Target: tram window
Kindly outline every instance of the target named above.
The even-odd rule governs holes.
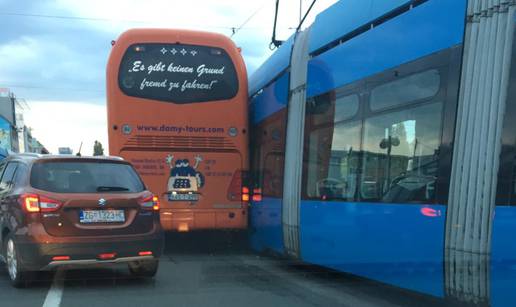
[[[353,122],[341,123],[334,126],[318,128],[310,132],[308,142],[308,158],[306,168],[308,172],[306,179],[306,186],[305,190],[308,197],[327,200],[337,199],[338,200],[352,200],[355,198],[359,159],[361,122],[355,121]]]
[[[358,113],[359,107],[359,99],[358,95],[348,95],[335,98],[335,92],[331,92],[308,100],[307,112],[311,117],[312,125],[317,125],[338,122],[352,118]]]
[[[360,186],[360,199],[368,201],[393,202],[431,202],[435,197],[435,182],[437,177],[438,161],[438,150],[440,142],[441,130],[442,103],[433,103],[412,108],[368,118],[364,124],[364,132],[362,166],[362,172]]]
[[[376,111],[407,103],[408,102],[434,97],[438,93],[440,86],[440,75],[438,69],[432,69],[421,73],[414,74],[404,78],[383,84],[373,89],[371,93],[370,104],[371,110]]]
[[[264,164],[262,186],[262,192],[264,196],[273,197],[282,197],[283,191],[283,186],[284,156],[284,152],[270,152],[266,154]]]
[[[359,99],[357,95],[349,95],[351,96],[338,97],[335,102],[335,109],[334,122],[338,122],[349,119],[353,117],[357,114],[359,107]]]

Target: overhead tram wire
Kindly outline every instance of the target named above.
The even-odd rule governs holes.
[[[0,16],[28,17],[31,18],[39,18],[56,19],[78,21],[83,21],[106,22],[134,23],[147,24],[153,24],[160,23],[155,21],[141,20],[120,19],[100,18],[92,17],[70,16],[59,15],[41,14],[20,13],[10,12],[0,12]],[[212,25],[205,26],[203,25],[192,25],[194,24],[186,26],[197,27],[215,28],[218,29],[233,30],[235,27]]]
[[[38,86],[26,85],[28,86],[9,84],[0,82],[0,85],[9,88],[16,88],[32,90],[33,89],[41,90],[58,91],[82,92],[103,93],[104,93],[104,91],[92,89],[82,88],[59,88],[42,86]]]
[[[235,28],[231,28],[232,33],[230,37],[232,37],[248,23],[251,19],[255,17],[258,12],[262,10],[265,5],[264,3],[262,6],[261,6],[252,13],[239,27]]]

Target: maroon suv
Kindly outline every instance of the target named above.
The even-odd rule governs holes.
[[[0,218],[2,255],[6,263],[10,279],[14,286],[22,286],[32,277],[31,272],[52,269],[60,267],[121,263],[127,263],[131,274],[140,277],[151,277],[156,274],[158,267],[158,259],[162,252],[163,244],[163,235],[159,221],[159,200],[148,191],[134,169],[129,163],[117,158],[97,158],[66,156],[13,155],[0,162]]]

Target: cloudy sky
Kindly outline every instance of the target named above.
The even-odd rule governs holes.
[[[105,99],[105,67],[111,47],[110,42],[126,29],[143,27],[195,29],[222,33],[230,37],[233,28],[244,26],[231,37],[242,48],[249,75],[270,55],[269,45],[272,32],[275,0],[190,0],[186,1],[168,0],[52,0],[0,0],[0,88],[10,88],[17,97],[25,99],[29,107],[25,111],[25,123],[33,129],[33,134],[52,152],[57,152],[57,147],[70,147],[76,151],[82,141],[84,154],[91,154],[94,140],[99,139],[107,148],[107,137]],[[299,21],[300,0],[281,0],[280,4],[277,33],[278,39],[286,39],[292,34]],[[332,4],[337,0],[318,0],[304,25],[309,25],[320,11]],[[302,11],[307,9],[312,0],[301,0]]]

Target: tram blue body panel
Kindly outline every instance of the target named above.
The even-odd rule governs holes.
[[[444,248],[446,207],[442,205],[431,205],[345,202],[303,200],[300,204],[299,242],[301,260],[380,281],[405,288],[442,297],[444,293]],[[430,0],[311,59],[308,65],[307,97],[312,97],[459,44],[463,42],[466,8],[466,0]],[[377,18],[408,2],[399,0],[380,1],[376,0],[339,1],[326,12],[320,14],[310,32],[310,50],[313,51],[361,26],[371,18]],[[259,250],[269,248],[281,253],[283,249],[281,220],[280,215],[272,214],[267,221],[257,217],[259,209],[267,219],[267,213],[281,212],[281,200],[264,199],[263,204],[257,203],[251,206],[251,219],[258,218],[251,221],[252,247]],[[282,67],[288,67],[288,62],[273,70],[269,61],[267,70],[263,66],[250,81],[251,95],[268,83],[264,76],[271,70],[268,77],[271,81]],[[253,124],[263,120],[275,110],[276,102],[262,102],[251,107]],[[342,18],[349,13],[358,15],[368,11],[367,17]]]
[[[492,237],[491,270],[491,307],[504,306],[508,306],[509,302],[516,303],[516,293],[515,289],[516,271],[516,206],[496,206],[493,222]]]
[[[261,251],[269,250],[277,254],[283,254],[284,250],[282,224],[282,199],[278,198],[264,197],[262,202],[253,202],[251,206],[250,212],[252,224],[251,230],[250,241],[251,246],[254,250]]]
[[[249,95],[253,95],[265,86],[276,77],[289,66],[292,48],[294,41],[294,34],[288,40],[284,42],[280,48],[275,52],[250,76],[249,81]]]
[[[284,250],[283,243],[282,220],[282,198],[264,197],[261,202],[252,202],[250,209],[250,225],[251,233],[250,237],[251,247],[258,251],[270,250],[278,254],[282,254]],[[286,108],[288,101],[289,73],[286,72],[281,75],[273,82],[263,89],[261,94],[252,99],[250,106],[251,117],[250,118],[251,124],[256,126],[273,114]]]
[[[446,207],[439,205],[419,205],[311,201],[302,201],[300,216],[300,236],[301,256],[304,261],[388,283],[397,286],[438,296],[443,296],[443,256]]]
[[[461,43],[463,42],[466,8],[466,0],[430,0],[401,15],[338,46],[316,57],[309,61],[308,74],[307,96],[312,97],[375,74]],[[324,29],[313,31],[310,36],[318,37]],[[330,80],[327,82],[320,82],[320,80]]]
[[[264,88],[262,93],[252,100],[250,105],[251,123],[254,125],[262,121],[269,116],[287,107],[288,101],[289,73],[284,73],[274,82],[265,88]]]
[[[336,2],[333,6],[322,12],[317,16],[312,26],[312,30],[318,35],[311,35],[309,43],[309,52],[311,53],[331,42],[340,38],[345,34],[351,32],[362,25],[364,25],[407,3],[412,2],[409,0],[349,0]]]

